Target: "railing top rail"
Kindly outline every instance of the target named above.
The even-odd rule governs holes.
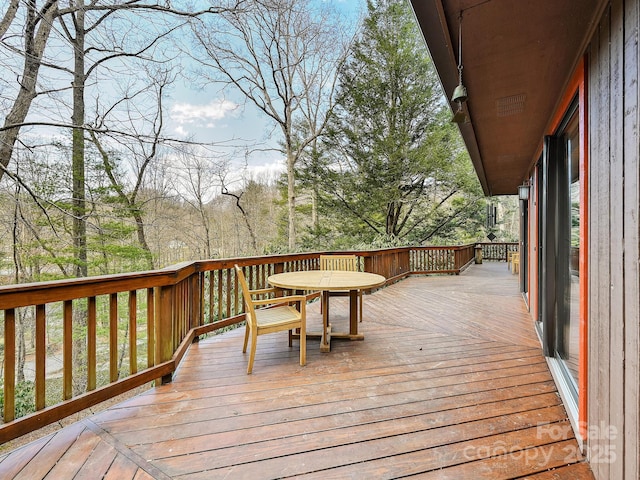
[[[321,254],[346,253],[342,252],[311,252],[303,253],[202,260],[181,263],[158,270],[96,276],[0,286],[0,310],[53,302],[70,300],[118,292],[175,285],[194,273],[207,271],[233,268],[235,264],[242,266],[251,266],[317,259]],[[400,247],[371,250],[354,250],[346,252],[363,257],[374,257],[383,254],[392,254],[413,250],[440,250],[457,251],[475,244],[451,246],[428,246]]]
[[[199,335],[241,322],[244,318],[242,304],[232,270],[234,265],[250,268],[254,282],[265,282],[267,272],[297,268],[318,268],[320,254],[349,253],[365,259],[362,263],[367,271],[383,274],[390,284],[414,272],[458,274],[473,260],[475,243],[469,245],[402,247],[361,251],[317,252],[189,261],[158,270],[0,286],[0,314],[4,311],[4,320],[10,331],[15,331],[16,313],[12,309],[45,305],[106,295],[134,292],[127,302],[118,305],[119,298],[108,298],[107,302],[87,301],[88,320],[94,326],[92,335],[87,328],[85,341],[93,340],[93,353],[86,356],[93,361],[93,373],[87,368],[87,392],[45,410],[45,360],[36,365],[36,403],[38,412],[16,420],[10,403],[15,402],[15,380],[10,374],[4,385],[5,399],[9,399],[5,426],[0,428],[0,439],[15,437],[152,380],[171,376],[192,340]],[[146,355],[137,353],[136,333],[131,334],[128,350],[130,370],[126,377],[119,379],[120,371],[115,367],[119,349],[111,345],[111,328],[118,329],[121,312],[126,325],[136,324],[128,331],[137,332],[138,321],[145,325],[147,342],[146,361],[148,369],[136,372],[138,361]],[[109,367],[110,383],[96,390],[97,338],[97,321],[109,323],[109,339],[101,337],[110,359]],[[63,309],[35,309],[35,320],[59,322],[63,342],[72,341],[71,329],[67,329],[62,322],[68,321],[77,306],[79,311],[85,307],[81,305],[65,305]],[[5,373],[15,370],[16,341],[5,342],[5,360],[9,359]],[[35,329],[36,345],[41,359],[46,359],[46,328]],[[63,379],[72,379],[72,347],[61,349],[65,362]],[[135,296],[140,290],[161,288],[159,292],[150,291],[137,305]],[[228,272],[223,275],[203,275],[207,272]],[[97,303],[108,307],[97,312]]]
[[[517,245],[520,243],[516,241],[514,242],[476,242],[477,245],[486,245],[490,246],[492,245],[496,246],[505,245]]]

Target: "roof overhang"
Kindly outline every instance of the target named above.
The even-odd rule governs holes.
[[[462,50],[463,82],[469,97],[464,107],[470,121],[458,125],[486,195],[515,194],[536,160],[543,137],[573,72],[582,56],[595,25],[608,1],[603,0],[410,0],[452,111],[458,106],[450,100],[458,81],[458,47],[459,19],[462,12]]]

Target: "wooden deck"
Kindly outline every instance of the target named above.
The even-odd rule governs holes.
[[[156,388],[0,457],[0,478],[113,479],[253,479],[294,478],[342,479],[347,478],[378,479],[411,476],[438,479],[593,479],[589,466],[582,458],[517,287],[516,277],[509,274],[504,263],[483,263],[458,276],[412,277],[364,298],[363,341],[333,341],[331,353],[319,353],[319,340],[308,341],[307,366],[299,367],[297,343],[289,350],[285,333],[259,337],[253,375],[245,375],[246,359],[242,352],[242,328],[193,344],[171,384]],[[332,298],[333,324],[346,320],[346,304]],[[321,321],[317,303],[310,306],[309,323]]]

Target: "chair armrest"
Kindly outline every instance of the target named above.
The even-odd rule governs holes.
[[[266,288],[253,290],[249,290],[250,295],[258,295],[265,294],[274,293],[278,290],[277,289],[273,287],[269,288]]]
[[[253,301],[253,305],[261,305],[280,304],[294,302],[306,302],[306,295],[293,295],[295,296],[277,297],[269,299],[257,300]]]

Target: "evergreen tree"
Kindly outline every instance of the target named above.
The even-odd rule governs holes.
[[[304,180],[320,186],[319,205],[321,211],[339,231],[339,235],[369,244],[383,238],[385,244],[424,243],[455,229],[456,221],[463,217],[475,218],[481,192],[456,127],[449,121],[450,113],[443,99],[435,72],[412,13],[406,2],[399,0],[368,0],[368,14],[359,37],[352,47],[351,55],[340,71],[339,95],[321,160],[312,154]],[[330,238],[331,232],[324,231],[325,239],[324,246],[341,244],[338,238]]]

